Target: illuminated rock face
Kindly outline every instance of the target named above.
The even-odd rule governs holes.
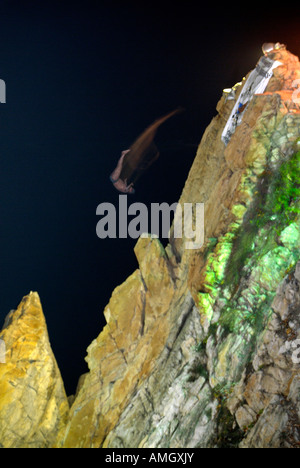
[[[295,143],[300,135],[300,116],[298,104],[293,101],[294,81],[300,77],[300,66],[297,58],[281,48],[273,58],[282,62],[273,75],[264,94],[254,96],[245,110],[242,121],[226,147],[221,140],[222,131],[245,81],[235,88],[235,100],[226,100],[225,93],[217,106],[218,113],[204,134],[180,200],[181,204],[205,202],[205,244],[200,251],[184,250],[185,239],[171,239],[165,253],[157,241],[140,240],[135,248],[140,268],[125,283],[115,290],[105,313],[108,325],[89,348],[87,360],[91,370],[83,383],[72,407],[65,437],[65,446],[114,447],[201,447],[224,446],[292,446],[298,442],[291,438],[283,442],[285,433],[295,422],[299,363],[291,361],[293,349],[276,355],[289,337],[284,335],[285,322],[277,316],[276,308],[281,308],[287,285],[291,284],[294,302],[298,300],[298,281],[294,276],[300,247],[297,181],[300,175],[300,165]],[[299,327],[293,332],[294,346],[296,342]],[[283,399],[284,403],[274,412],[274,406]],[[260,430],[264,420],[269,430]]]
[[[117,423],[123,410],[130,402],[132,396],[137,390],[142,381],[150,375],[160,354],[163,350],[169,336],[171,322],[169,314],[169,309],[174,293],[174,284],[168,266],[168,262],[164,250],[157,239],[140,239],[135,248],[135,252],[139,261],[140,269],[136,271],[120,286],[114,291],[110,301],[104,312],[107,321],[107,325],[97,339],[89,346],[87,360],[90,370],[83,382],[70,411],[70,422],[67,427],[64,446],[69,447],[98,447],[103,444],[107,435]]]
[[[87,362],[90,371],[80,378],[78,389],[63,431],[54,424],[52,435],[57,447],[245,447],[296,447],[300,442],[299,425],[300,351],[300,214],[300,150],[297,144],[300,134],[300,108],[295,99],[295,80],[300,79],[300,65],[298,59],[284,49],[277,49],[272,56],[283,64],[275,69],[264,94],[255,95],[245,108],[242,120],[226,147],[220,137],[245,82],[235,86],[228,100],[228,92],[224,93],[217,106],[218,113],[205,132],[180,199],[180,203],[205,203],[205,242],[200,251],[184,250],[186,239],[171,239],[165,250],[157,239],[145,238],[138,241],[134,251],[140,267],[121,285],[115,289],[104,312],[108,324],[88,348]],[[24,377],[30,381],[30,375],[26,370]]]
[[[38,294],[32,292],[22,300],[16,311],[12,311],[6,319],[6,322],[0,336],[6,347],[5,362],[0,363],[0,442],[3,448],[38,448],[51,447],[65,425],[69,407],[60,373],[50,346],[45,320]]]

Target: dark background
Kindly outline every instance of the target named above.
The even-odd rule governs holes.
[[[291,52],[300,56],[299,8],[291,5],[269,8],[251,4],[184,2],[169,4],[159,2],[71,1],[0,1],[0,76],[7,84],[7,104],[0,104],[0,321],[32,290],[39,293],[46,318],[51,344],[69,394],[74,393],[79,375],[87,370],[84,360],[86,348],[100,332],[104,324],[103,310],[113,291],[138,266],[133,251],[135,240],[100,240],[96,235],[96,207],[103,202],[110,202],[118,206],[118,194],[107,179],[120,155],[147,126],[160,116],[181,105],[186,112],[171,119],[160,128],[156,140],[161,157],[136,186],[136,194],[128,202],[176,202],[179,198],[203,132],[216,112],[215,107],[223,88],[232,86],[252,69],[261,55],[261,44],[269,41],[286,43]]]

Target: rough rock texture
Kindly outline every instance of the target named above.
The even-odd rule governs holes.
[[[135,250],[141,268],[133,273],[125,282],[115,290],[109,303],[104,312],[107,321],[107,325],[97,339],[89,346],[87,360],[90,370],[82,383],[70,413],[70,422],[67,428],[64,446],[69,447],[77,446],[84,447],[96,447],[102,445],[107,435],[117,423],[123,409],[129,404],[133,394],[145,377],[150,375],[157,358],[163,349],[170,333],[171,320],[169,314],[169,308],[174,292],[173,282],[165,253],[158,240],[146,239],[139,240]]]
[[[300,135],[300,108],[294,98],[294,80],[300,78],[300,60],[284,49],[274,52],[274,58],[283,64],[275,69],[264,94],[255,95],[245,109],[242,121],[226,147],[221,139],[222,132],[246,79],[234,86],[235,100],[229,100],[225,91],[217,106],[218,113],[205,131],[179,203],[205,203],[205,242],[200,250],[185,250],[186,239],[176,239],[171,231],[170,244],[164,249],[158,239],[140,238],[134,250],[140,267],[123,283],[116,288],[104,312],[107,322],[104,329],[88,348],[87,361],[90,371],[80,378],[64,430],[53,429],[51,440],[56,436],[56,447],[172,447],[298,447],[300,443],[299,419],[300,361],[300,213],[300,152],[298,142]]]
[[[295,144],[300,135],[300,108],[293,100],[293,80],[300,77],[299,60],[281,48],[274,57],[281,62],[263,95],[255,95],[246,108],[242,122],[226,148],[221,139],[221,134],[235,101],[227,100],[225,92],[217,106],[218,113],[205,132],[181,197],[180,203],[205,202],[205,245],[198,251],[184,249],[186,239],[171,239],[165,253],[158,240],[140,239],[135,250],[140,268],[122,285],[115,290],[105,312],[107,326],[89,348],[87,360],[90,370],[79,390],[72,407],[63,445],[69,447],[224,447],[296,446],[299,441],[297,411],[299,364],[283,353],[276,354],[290,337],[284,335],[285,323],[278,312],[289,288],[294,305],[299,299],[299,284],[294,272],[299,255],[299,219],[297,209],[286,220],[280,190],[287,194],[286,179],[299,180],[299,165],[296,158],[297,173],[287,164],[295,152]],[[235,87],[237,100],[245,80]],[[299,207],[299,198],[294,205]]]
[[[60,433],[64,428],[69,407],[60,373],[50,346],[46,325],[38,293],[31,293],[22,300],[16,311],[11,311],[7,317],[0,337],[6,345],[5,362],[0,364],[0,443],[3,448],[43,448],[53,446]]]

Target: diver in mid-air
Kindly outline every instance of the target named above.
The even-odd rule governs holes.
[[[127,185],[127,178],[123,181],[120,177],[122,170],[123,161],[125,156],[130,150],[129,149],[127,150],[122,151],[121,156],[115,169],[110,176],[110,180],[113,184],[115,188],[119,191],[123,193],[131,193],[131,194],[135,193],[135,189],[133,187],[133,182],[129,185]]]
[[[155,161],[159,156],[159,152],[153,140],[157,130],[160,125],[172,116],[184,109],[179,108],[158,119],[143,132],[127,150],[122,151],[121,156],[115,169],[110,175],[110,179],[114,186],[119,192],[133,194],[135,193],[134,184],[139,178]]]

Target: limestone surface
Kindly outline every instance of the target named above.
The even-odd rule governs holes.
[[[167,248],[150,236],[138,239],[134,252],[138,261],[138,269],[122,284],[116,287],[104,312],[107,324],[88,348],[86,359],[90,371],[81,377],[69,411],[59,372],[51,351],[38,296],[34,293],[24,298],[18,310],[9,316],[0,337],[6,344],[6,364],[0,364],[0,441],[4,447],[51,446],[69,448],[210,448],[215,447],[240,448],[300,447],[300,406],[299,399],[300,377],[300,150],[300,106],[295,98],[295,81],[300,79],[299,59],[282,47],[271,52],[271,58],[280,62],[263,93],[254,95],[243,109],[242,119],[226,146],[220,137],[245,84],[247,77],[222,94],[217,106],[217,113],[204,133],[179,202],[205,205],[205,237],[203,246],[194,250],[186,249],[187,237],[177,238],[172,228]]]
[[[28,296],[24,297],[18,308],[7,316],[4,326],[0,334],[0,338],[5,344],[5,358],[0,365],[0,443],[3,448],[49,448],[54,446],[56,440],[64,429],[69,409],[68,401],[66,396],[62,379],[50,345],[46,324],[38,294],[32,291]]]

